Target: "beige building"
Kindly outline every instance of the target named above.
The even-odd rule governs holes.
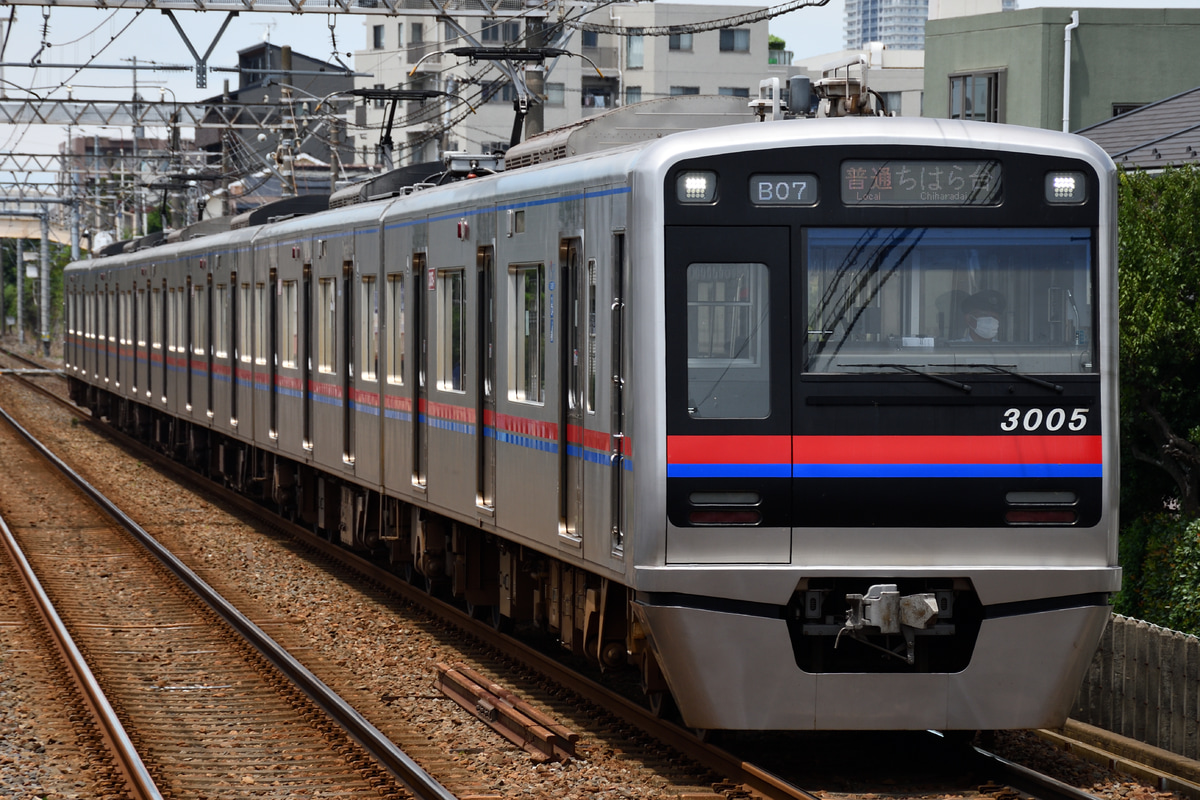
[[[554,25],[546,30],[546,46],[567,49],[576,56],[548,59],[543,66],[542,129],[558,127],[619,105],[676,94],[723,94],[756,97],[759,81],[769,76],[767,21],[708,30],[713,20],[751,15],[756,9],[739,6],[633,3],[612,5],[583,17],[581,21],[600,27],[596,31]],[[398,106],[392,133],[396,166],[434,160],[444,151],[495,152],[508,148],[514,125],[514,99],[520,95],[513,83],[495,62],[471,61],[445,51],[473,44],[435,17],[407,16],[382,22],[370,16],[365,21],[366,47],[355,53],[355,69],[374,76],[358,79],[356,89],[418,89],[446,93],[426,100],[405,100]],[[459,17],[459,22],[481,47],[526,47],[530,32],[525,21],[511,18]],[[359,151],[374,148],[390,107],[387,100],[369,100],[356,144]],[[537,79],[517,63],[516,71],[536,85]]]

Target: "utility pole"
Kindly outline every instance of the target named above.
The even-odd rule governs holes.
[[[24,294],[26,275],[26,270],[24,260],[24,238],[18,238],[16,254],[17,264],[17,307],[16,316],[18,332],[18,344],[24,345]]]
[[[294,173],[294,143],[296,135],[296,128],[291,106],[292,94],[291,78],[292,62],[292,48],[285,44],[281,49],[281,54],[283,77],[281,83],[281,102],[283,106],[284,124],[280,134],[280,140],[277,152],[277,159],[280,175],[282,179],[281,197],[291,197],[297,195]]]
[[[50,232],[49,227],[49,206],[43,203],[41,219],[41,244],[40,248],[41,300],[40,315],[41,329],[42,355],[47,358],[50,354],[50,301],[51,291],[49,245]]]
[[[140,110],[139,105],[140,98],[137,89],[137,59],[135,55],[132,59],[133,67],[133,91],[132,106],[135,124],[132,128],[133,137],[132,142],[133,166],[133,238],[139,238],[144,231],[139,194],[140,165],[139,158],[139,136],[143,133],[143,129],[136,124],[137,116]]]
[[[68,152],[66,156],[69,179],[69,196],[71,200],[70,212],[71,216],[71,261],[78,261],[80,257],[80,199],[77,193],[77,187],[75,169],[74,143],[68,126]]]
[[[101,208],[101,202],[100,183],[101,179],[100,164],[100,138],[98,134],[94,134],[93,141],[93,160],[95,176],[94,183],[94,189],[93,230],[90,253],[91,258],[95,258],[96,240],[99,232],[103,226],[103,216]]]
[[[231,216],[233,212],[233,205],[229,193],[230,182],[229,177],[229,142],[233,134],[231,127],[227,127],[221,134],[221,217]],[[226,78],[223,83],[223,89],[222,100],[223,104],[228,104],[230,97],[230,81]]]
[[[531,62],[525,68],[525,80],[529,95],[528,109],[525,119],[525,139],[544,131],[545,69],[543,63]],[[546,25],[544,20],[531,18],[526,21],[526,39],[528,49],[544,48],[547,44]]]

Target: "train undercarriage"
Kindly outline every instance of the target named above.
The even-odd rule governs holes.
[[[203,475],[269,507],[285,519],[367,557],[433,594],[460,602],[474,616],[488,621],[499,630],[535,630],[554,637],[566,650],[606,671],[634,666],[640,670],[642,686],[653,708],[670,709],[669,689],[641,628],[632,614],[631,590],[620,584],[474,526],[340,478],[322,470],[72,379],[71,400],[117,429]]]

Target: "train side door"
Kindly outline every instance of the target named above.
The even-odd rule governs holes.
[[[583,400],[583,374],[587,344],[582,339],[585,329],[581,296],[581,240],[577,238],[561,239],[559,255],[562,305],[560,320],[560,374],[562,378],[559,442],[560,466],[560,533],[578,544],[583,538],[585,439]]]
[[[314,449],[313,410],[314,399],[312,382],[314,326],[314,318],[311,264],[305,263],[303,269],[302,296],[302,315],[301,335],[303,350],[301,360],[301,377],[303,441],[303,449],[311,453]]]
[[[355,405],[352,401],[353,383],[355,371],[354,361],[356,332],[355,323],[355,309],[356,305],[353,301],[354,276],[353,261],[343,261],[341,296],[343,300],[340,363],[342,367],[341,376],[342,380],[343,442],[342,460],[345,465],[355,464]],[[364,315],[368,312],[364,308],[359,311]]]
[[[623,555],[625,530],[624,474],[626,451],[626,426],[624,377],[627,373],[628,351],[624,330],[625,320],[625,294],[627,262],[624,231],[615,231],[612,240],[612,296],[609,311],[611,339],[610,344],[611,383],[610,388],[611,414],[609,462],[610,474],[610,522],[611,552],[615,555]],[[598,385],[593,391],[599,391]]]
[[[249,288],[247,283],[238,281],[237,265],[233,264],[234,270],[230,272],[228,287],[228,317],[225,322],[224,338],[228,345],[229,384],[228,405],[228,420],[221,420],[222,425],[227,423],[232,427],[237,427],[239,415],[239,370],[244,358],[249,355],[249,349],[243,332],[250,327],[244,324],[242,317],[249,314]]]
[[[495,508],[496,482],[496,436],[495,432],[496,400],[496,326],[494,248],[489,245],[479,247],[477,253],[479,291],[477,295],[479,344],[478,351],[480,385],[477,395],[478,496],[477,502],[479,506],[490,509]]]
[[[275,441],[279,436],[278,413],[278,385],[281,338],[279,329],[280,319],[279,306],[282,287],[279,281],[277,269],[273,266],[269,270],[268,284],[266,288],[269,307],[267,311],[267,334],[269,338],[267,353],[268,379],[268,436]]]
[[[665,550],[667,563],[789,563],[791,556],[792,487],[791,418],[791,235],[787,227],[670,227],[665,230],[665,275],[667,382],[667,513],[670,524]]]
[[[357,303],[348,301],[346,308],[354,315],[353,334],[355,338],[354,347],[358,359],[352,382],[354,417],[352,433],[356,455],[355,473],[363,483],[383,483],[384,433],[381,390],[383,378],[380,373],[384,342],[380,341],[388,330],[384,318],[383,299],[378,273],[379,259],[376,235],[361,237],[373,247],[356,247],[356,258],[360,268]]]
[[[426,485],[428,462],[428,435],[425,429],[428,391],[427,376],[427,348],[428,332],[426,328],[427,293],[429,289],[428,280],[436,277],[431,273],[427,275],[425,252],[415,252],[413,256],[412,265],[413,292],[412,297],[413,325],[416,373],[414,382],[413,411],[413,463],[412,482],[414,486],[424,489]]]
[[[171,319],[169,315],[170,303],[170,296],[167,280],[163,278],[161,289],[155,289],[156,307],[153,312],[159,320],[159,332],[155,340],[158,350],[159,381],[161,402],[165,405],[168,399],[169,350],[168,345],[171,335]]]
[[[219,294],[224,302],[227,286],[215,286],[213,273],[209,271],[206,278],[207,290],[202,298],[203,332],[198,343],[204,356],[206,391],[206,416],[210,419],[214,418],[215,408],[214,404],[215,396],[214,377],[215,355],[215,337],[225,333],[224,328],[214,324],[215,318],[214,305]]]

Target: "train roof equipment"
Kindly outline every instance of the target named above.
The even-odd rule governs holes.
[[[649,100],[619,107],[531,137],[508,150],[505,156],[505,169],[510,170],[616,147],[659,139],[677,132],[754,122],[755,118],[748,108],[744,97],[717,95],[680,95]]]

